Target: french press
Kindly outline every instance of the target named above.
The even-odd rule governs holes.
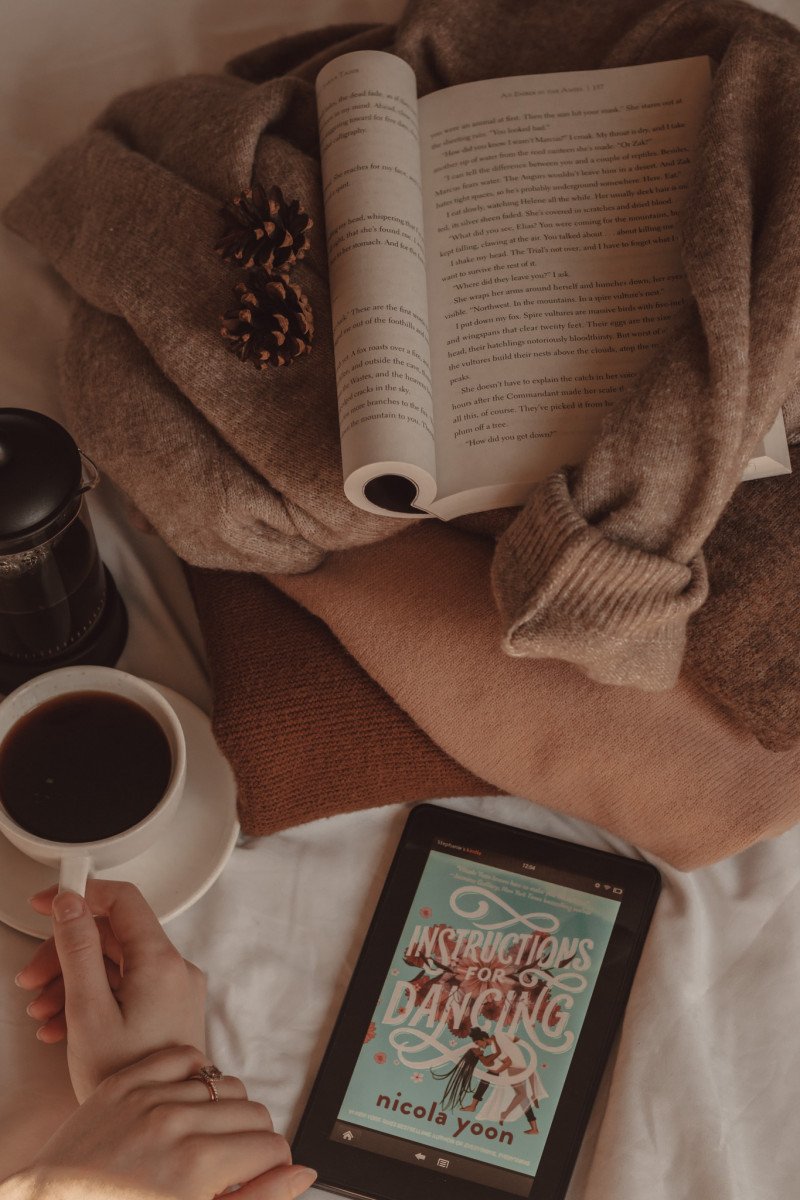
[[[84,664],[113,665],[122,651],[127,635],[127,614],[111,576],[98,554],[85,496],[100,481],[95,466],[79,450],[68,431],[44,414],[17,408],[0,408],[0,691],[8,691],[36,675],[61,666]]]

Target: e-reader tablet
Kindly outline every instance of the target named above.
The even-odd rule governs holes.
[[[506,1195],[559,1200],[565,1193],[600,1078],[622,1015],[660,887],[660,875],[651,865],[425,804],[409,818],[293,1146],[294,1159],[318,1170],[317,1186],[347,1196],[384,1200],[485,1200]]]

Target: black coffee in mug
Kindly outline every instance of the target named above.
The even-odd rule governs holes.
[[[0,744],[0,800],[8,815],[27,832],[53,841],[75,843],[100,840],[122,832],[137,824],[157,806],[168,786],[172,770],[172,756],[168,739],[158,721],[138,704],[126,698],[104,692],[86,691],[61,695],[44,702],[18,720]]]

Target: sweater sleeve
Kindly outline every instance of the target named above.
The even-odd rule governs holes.
[[[800,202],[800,108],[800,45],[750,31],[732,35],[715,77],[687,205],[681,249],[693,300],[685,317],[620,406],[611,413],[593,450],[578,469],[557,472],[538,487],[497,545],[492,581],[503,624],[505,650],[512,655],[561,658],[576,664],[597,681],[654,689],[673,686],[680,669],[688,620],[704,601],[707,585],[701,549],[734,491],[755,446],[791,394],[800,334],[800,229],[796,216]]]

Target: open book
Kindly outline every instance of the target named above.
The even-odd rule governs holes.
[[[624,68],[486,80],[443,89],[417,100],[415,75],[403,60],[386,52],[364,51],[340,56],[319,72],[317,93],[345,495],[367,511],[448,517],[523,502],[533,483],[561,465],[580,461],[596,436],[605,413],[624,394],[685,305],[689,293],[679,256],[678,228],[710,82],[710,61],[703,57]],[[790,471],[781,417],[744,473],[746,479]]]

